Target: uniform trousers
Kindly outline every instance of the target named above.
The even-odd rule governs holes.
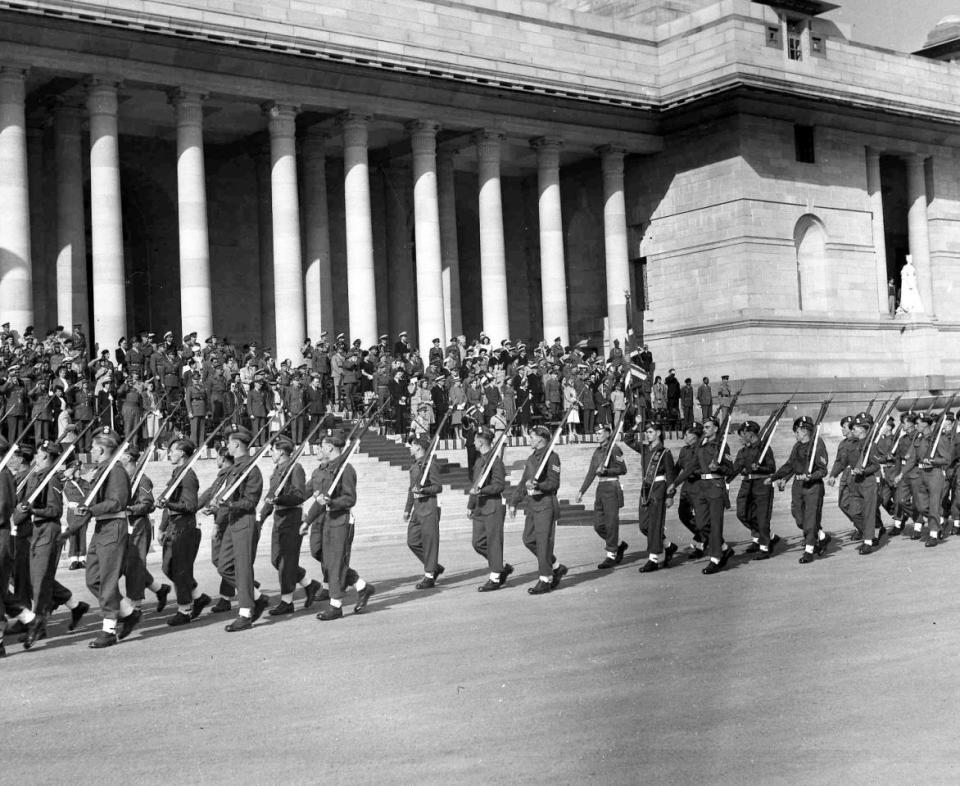
[[[440,510],[438,506],[432,513],[420,514],[415,510],[411,513],[408,524],[407,545],[414,554],[423,565],[425,573],[436,574],[438,563],[440,533],[439,528]]]
[[[124,571],[126,595],[133,601],[142,601],[145,596],[145,589],[154,582],[154,578],[147,569],[146,560],[152,538],[152,527],[148,518],[140,516],[133,527],[132,532],[128,531],[127,545]]]
[[[187,524],[171,523],[163,535],[162,570],[174,585],[178,605],[184,606],[192,603],[192,590],[197,586],[194,577],[194,564],[202,536],[199,527]]]
[[[215,520],[215,526],[211,538],[211,561],[215,568],[220,572],[219,567],[219,561],[222,541],[225,528],[225,524]],[[225,598],[232,598],[236,592],[235,586],[221,576],[220,589],[220,595]]]
[[[14,556],[15,544],[15,539],[8,524],[0,529],[0,612],[4,612],[10,617],[15,606],[14,597],[10,590],[10,583],[13,576],[15,555]]]
[[[928,514],[929,495],[924,485],[923,473],[918,471],[915,477],[908,479],[909,485],[909,491],[912,503],[911,515],[915,523],[923,523],[924,519]]]
[[[960,521],[960,473],[959,471],[953,481],[952,488],[952,499],[949,511],[949,516],[955,523]]]
[[[322,554],[324,575],[329,584],[329,591],[331,599],[341,600],[344,596],[346,589],[355,585],[359,579],[359,575],[349,566],[355,525],[350,521],[351,515],[346,511],[334,516],[326,515],[322,530]]]
[[[737,497],[737,518],[744,526],[750,530],[752,537],[757,539],[758,545],[769,546],[770,540],[770,528],[774,495],[772,486],[765,484],[763,479],[748,480],[744,479],[740,486]]]
[[[29,608],[33,594],[30,576],[30,545],[33,527],[29,521],[18,525],[17,535],[13,538],[14,548],[13,581],[14,589],[14,596],[17,602],[23,606]]]
[[[34,591],[34,610],[42,616],[71,598],[71,592],[54,579],[63,544],[59,541],[60,527],[59,521],[46,521],[34,524],[30,547],[30,569],[31,581]]]
[[[894,493],[894,510],[893,514],[894,518],[904,524],[909,517],[915,520],[919,517],[915,504],[915,501],[912,495],[912,483],[910,479],[904,477],[896,486]]]
[[[926,517],[929,529],[940,530],[940,516],[942,508],[942,502],[946,489],[946,481],[944,471],[937,467],[921,471],[921,481],[919,487],[920,496],[916,503],[920,515]]]
[[[303,440],[305,435],[304,430],[304,416],[301,414],[291,418],[290,422],[291,432],[291,439],[295,445],[299,445]]]
[[[472,545],[477,554],[487,560],[488,566],[491,573],[500,573],[503,569],[503,532],[506,509],[501,499],[494,500],[494,510],[489,513],[480,514],[475,509],[472,513],[473,524]]]
[[[791,496],[791,512],[799,529],[803,530],[805,546],[817,546],[822,514],[822,508],[824,496],[824,487],[822,481],[796,481],[792,483]]]
[[[524,546],[536,556],[538,563],[538,575],[546,577],[552,575],[553,564],[555,560],[554,553],[555,531],[556,518],[551,496],[548,504],[544,507],[542,503],[548,500],[542,500],[536,509],[532,509],[528,501],[522,538]]]
[[[280,583],[280,593],[285,594],[293,593],[296,589],[297,583],[305,577],[305,570],[299,566],[299,556],[303,537],[299,533],[300,521],[289,522],[278,526],[275,520],[271,538],[271,564],[278,572]]]
[[[9,416],[6,421],[6,434],[8,442],[12,443],[16,442],[21,431],[26,422],[24,418],[19,416]]]
[[[722,480],[708,479],[700,479],[697,484],[697,488],[693,503],[696,519],[701,528],[701,534],[707,538],[708,556],[718,559],[722,556],[723,548],[723,527],[724,509],[727,503],[726,491]]]
[[[703,542],[704,539],[698,526],[692,500],[695,496],[698,480],[687,480],[682,485],[678,499],[677,513],[681,522],[693,535],[696,540]]]
[[[121,410],[123,425],[123,433],[125,438],[129,440],[132,444],[137,445],[139,435],[133,433],[138,421],[140,418],[140,412],[138,408],[124,405]]]
[[[311,525],[309,536],[309,550],[314,559],[321,564],[323,581],[328,582],[328,575],[323,558],[323,537],[326,521],[329,516],[328,512],[324,511]]]
[[[647,538],[647,547],[648,557],[656,556],[664,552],[666,507],[665,503],[666,493],[666,484],[662,481],[657,481],[651,486],[643,485],[638,511],[640,532]]]
[[[264,440],[269,439],[269,434],[260,434],[267,422],[267,417],[254,416],[252,419],[253,423],[252,430],[254,435],[259,435],[255,441],[253,446],[257,447],[262,446]]]
[[[597,486],[594,507],[594,530],[604,540],[607,552],[616,552],[619,544],[619,510],[623,503],[623,494],[619,482],[615,480],[604,480],[599,482]]]
[[[190,419],[191,433],[191,439],[199,448],[203,446],[206,436],[206,420],[205,416],[192,416]]]
[[[841,511],[851,522],[858,532],[862,532],[863,506],[863,502],[859,494],[859,484],[849,477],[844,477],[841,481],[838,497],[838,506]]]
[[[227,525],[220,546],[218,569],[222,578],[228,583],[236,588],[240,608],[252,609],[254,601],[254,570],[253,565],[259,540],[260,526],[251,515],[244,515],[240,520]]]
[[[878,478],[874,475],[863,477],[860,481],[850,480],[852,492],[856,494],[860,501],[860,520],[854,524],[861,534],[864,540],[874,540],[879,513],[880,499]]]
[[[96,521],[93,536],[89,547],[86,565],[86,583],[89,590],[98,600],[103,616],[107,619],[116,619],[119,614],[121,597],[119,582],[125,563],[128,539],[126,518],[112,518]]]
[[[87,549],[87,532],[88,524],[84,523],[77,531],[70,534],[68,538],[69,552],[69,557],[74,558],[85,557]]]

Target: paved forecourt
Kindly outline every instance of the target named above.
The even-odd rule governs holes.
[[[227,616],[208,614],[185,628],[170,629],[151,607],[132,637],[106,652],[86,649],[99,624],[94,613],[75,634],[67,634],[62,610],[50,624],[50,637],[27,653],[8,636],[2,694],[10,740],[24,740],[22,756],[8,758],[4,771],[15,782],[38,784],[138,782],[253,783],[580,783],[592,777],[606,783],[854,783],[955,782],[957,761],[951,722],[960,683],[960,639],[955,575],[960,562],[960,538],[932,550],[902,537],[861,558],[843,536],[825,559],[801,567],[797,531],[788,513],[789,494],[778,495],[773,529],[786,538],[773,560],[757,564],[740,555],[718,576],[702,576],[703,563],[678,559],[670,570],[640,576],[644,544],[632,524],[622,533],[632,546],[624,563],[610,574],[596,571],[602,545],[589,526],[560,528],[556,554],[572,569],[558,592],[536,599],[524,591],[535,579],[535,560],[520,546],[519,519],[508,527],[506,557],[518,570],[500,593],[476,593],[487,572],[462,530],[445,535],[440,554],[447,571],[436,590],[418,593],[419,565],[399,539],[357,542],[352,562],[378,588],[365,614],[353,616],[351,592],[344,620],[321,624],[310,610],[282,620],[263,619],[248,633],[226,634]],[[278,584],[262,540],[256,568],[267,592],[275,596]],[[831,490],[824,510],[828,530],[849,533]],[[213,595],[218,580],[206,557],[197,561],[200,586]],[[747,534],[729,511],[726,530],[741,552]],[[61,571],[58,578],[85,597],[81,572]],[[671,511],[668,534],[686,543]],[[304,563],[316,576],[319,568],[305,554]]]

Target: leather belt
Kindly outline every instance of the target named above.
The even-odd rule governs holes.
[[[125,511],[103,514],[100,516],[95,516],[93,517],[95,521],[106,521],[118,519],[127,520],[128,516]]]
[[[598,483],[607,482],[618,482],[618,477],[614,476],[607,476],[598,478]]]
[[[700,476],[700,479],[707,480],[717,479],[718,480],[723,480],[726,478],[719,474],[704,474]]]
[[[747,474],[743,479],[748,481],[757,480],[762,480],[771,477],[770,475],[758,474]]]

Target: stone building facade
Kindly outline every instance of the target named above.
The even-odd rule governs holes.
[[[606,344],[635,327],[663,365],[700,375],[734,374],[761,389],[803,385],[938,389],[958,377],[956,293],[960,283],[960,75],[947,34],[914,56],[860,45],[821,15],[835,6],[816,0],[559,0],[270,0],[117,0],[108,6],[83,0],[0,0],[0,319],[15,326],[83,323],[104,348],[136,330],[172,328],[262,343],[295,360],[304,337],[343,332],[367,344],[406,329],[421,346],[459,334]],[[893,316],[889,297],[909,253],[921,306]]]

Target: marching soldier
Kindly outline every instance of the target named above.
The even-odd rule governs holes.
[[[560,481],[560,460],[555,451],[551,450],[543,471],[538,473],[540,466],[547,454],[552,436],[550,430],[543,426],[536,426],[531,433],[534,450],[526,461],[521,481],[511,496],[509,504],[511,517],[515,517],[517,506],[526,499],[527,503],[523,539],[524,545],[537,557],[539,574],[537,583],[528,589],[528,594],[537,595],[549,593],[558,586],[569,570],[562,563],[558,563],[554,553],[555,529],[558,516],[558,506],[556,495]]]
[[[198,448],[192,440],[184,438],[175,441],[169,448],[169,460],[173,467],[170,484],[157,501],[157,506],[163,510],[159,529],[162,546],[162,569],[175,588],[178,611],[166,621],[172,627],[182,626],[197,618],[205,607],[211,603],[210,597],[200,591],[194,578],[194,565],[202,534],[196,522],[196,514],[199,509],[199,481],[192,468],[185,467]],[[174,489],[169,488],[178,477],[179,481]]]
[[[301,506],[308,497],[304,470],[299,462],[293,463],[294,442],[282,435],[274,438],[272,443],[274,467],[264,505],[259,518],[262,523],[272,514],[274,518],[271,540],[271,564],[278,571],[281,595],[280,600],[269,612],[272,617],[294,613],[293,598],[297,584],[305,588],[304,609],[312,606],[321,588],[321,583],[307,579],[305,569],[298,564],[303,535],[301,529],[303,519]]]
[[[703,436],[696,449],[696,455],[700,479],[697,484],[697,490],[693,500],[696,518],[707,537],[707,545],[710,562],[701,572],[706,575],[714,574],[723,569],[734,552],[723,539],[723,525],[724,509],[729,506],[725,481],[725,475],[729,467],[728,447],[724,446],[723,456],[720,452],[719,423],[714,417],[707,417],[703,424]]]
[[[484,428],[476,434],[476,444],[481,457],[473,469],[469,504],[473,527],[472,545],[476,553],[487,560],[490,573],[486,582],[477,589],[481,592],[495,591],[502,587],[514,569],[512,565],[503,562],[503,529],[506,510],[501,496],[506,486],[506,474],[503,462],[497,453],[492,450],[494,435],[490,429]]]
[[[219,565],[220,552],[229,512],[227,508],[221,506],[214,516],[214,528],[211,535],[211,562],[221,575],[220,590],[220,596],[216,604],[211,607],[211,613],[222,613],[229,612],[232,608],[232,599],[236,593],[236,589],[232,582],[227,581],[222,575]],[[213,500],[224,487],[224,481],[234,466],[234,460],[224,445],[217,450],[217,467],[218,471],[213,483],[198,497],[198,505],[201,510],[208,511]]]
[[[873,424],[871,420],[861,414],[851,424],[852,435],[861,447],[851,471],[848,482],[851,486],[851,492],[859,500],[860,520],[855,525],[863,541],[858,551],[862,556],[872,553],[875,541],[879,542],[884,533],[883,527],[877,528],[880,504],[879,487],[881,466],[886,457],[879,448],[879,443],[870,445],[867,436]]]
[[[618,478],[627,471],[620,447],[611,443],[612,431],[610,424],[601,424],[595,429],[595,434],[599,439],[599,443],[592,453],[590,463],[576,500],[579,505],[594,478],[598,478],[594,507],[595,519],[594,530],[605,541],[606,557],[597,567],[602,570],[610,569],[621,563],[628,544],[619,540],[619,510],[624,504],[623,492]]]
[[[901,414],[901,433],[894,442],[891,452],[891,457],[897,471],[891,480],[894,488],[893,517],[893,525],[890,532],[890,538],[902,534],[907,520],[921,518],[915,507],[916,503],[912,495],[913,483],[920,475],[915,465],[908,467],[908,460],[916,434],[917,416],[911,412]]]
[[[638,570],[642,573],[653,572],[668,566],[678,547],[665,538],[665,510],[673,504],[675,491],[673,484],[676,472],[672,453],[663,446],[663,432],[659,425],[649,422],[643,430],[643,443],[638,446],[636,431],[628,432],[624,441],[627,446],[641,454],[642,473],[639,506],[639,528],[647,539],[648,559]]]
[[[407,545],[424,566],[424,578],[414,586],[420,590],[432,588],[445,569],[438,561],[440,508],[437,497],[443,490],[436,462],[431,461],[429,471],[426,471],[427,456],[431,446],[431,440],[422,437],[410,440],[408,447],[414,460],[410,470],[410,484],[403,520],[408,522]]]
[[[319,594],[319,600],[329,600],[329,606],[316,616],[322,621],[331,621],[343,617],[342,606],[346,589],[355,585],[358,595],[354,613],[362,613],[375,591],[374,585],[366,582],[350,565],[354,528],[351,511],[357,500],[355,468],[341,456],[346,442],[340,433],[329,433],[321,439],[321,463],[311,476],[310,489],[314,502],[301,529],[304,534],[310,529],[310,549],[315,559],[321,560],[325,577],[330,589]],[[330,488],[342,465],[343,470],[335,487]]]
[[[254,621],[258,620],[269,604],[269,598],[255,585],[253,565],[261,528],[255,517],[263,486],[262,475],[256,465],[247,470],[253,460],[248,451],[254,435],[242,426],[232,425],[228,434],[227,449],[235,463],[225,475],[222,488],[212,501],[209,508],[216,516],[221,509],[225,509],[226,524],[219,555],[218,569],[223,580],[236,587],[239,597],[238,617],[224,628],[228,633],[250,629]],[[243,475],[243,480],[227,499],[220,498]]]
[[[850,479],[851,470],[858,464],[862,445],[853,430],[854,417],[845,415],[840,421],[842,439],[838,446],[833,466],[827,480],[828,485],[834,487],[839,476],[840,486],[838,496],[838,507],[851,522],[856,530],[855,538],[859,541],[863,537],[860,525],[862,518],[862,501],[856,492],[857,484],[852,483]]]
[[[765,451],[760,441],[760,427],[758,423],[748,420],[742,424],[738,432],[744,443],[729,470],[728,477],[741,476],[741,482],[737,497],[737,518],[751,532],[752,542],[744,551],[755,554],[754,560],[765,560],[771,558],[773,550],[780,541],[780,536],[771,536],[770,528],[773,502],[773,487],[764,481],[777,470],[773,454],[769,447]]]
[[[922,427],[922,439],[918,439],[914,444],[915,457],[921,480],[920,488],[921,492],[916,502],[920,518],[926,516],[928,531],[926,547],[934,547],[938,544],[941,520],[942,502],[946,489],[946,471],[952,460],[952,445],[949,437],[944,435],[943,430],[946,420],[928,412],[920,416]],[[915,524],[915,534],[919,532],[923,524]]]
[[[142,615],[129,600],[121,595],[119,583],[126,557],[128,535],[126,510],[130,499],[130,480],[125,470],[115,463],[111,468],[110,462],[119,445],[120,439],[112,429],[105,427],[94,436],[91,448],[91,459],[99,468],[94,480],[80,482],[86,493],[100,478],[101,473],[107,473],[89,507],[80,504],[77,509],[78,516],[91,518],[96,522],[87,557],[86,580],[88,589],[98,599],[103,617],[102,630],[88,646],[95,649],[112,646],[130,634]]]
[[[147,568],[146,560],[153,534],[150,515],[155,509],[152,480],[143,472],[135,486],[131,486],[130,500],[126,510],[128,518],[128,539],[124,571],[126,595],[137,609],[141,608],[147,587],[155,593],[157,602],[156,613],[162,612],[166,605],[171,586],[154,578]],[[139,449],[131,444],[124,452],[119,462],[130,478],[132,485],[140,454]]]
[[[678,486],[680,491],[677,509],[678,517],[683,525],[694,536],[690,547],[689,559],[698,559],[704,555],[706,547],[706,539],[697,523],[693,500],[696,495],[696,487],[699,480],[699,467],[696,455],[696,447],[703,434],[702,424],[695,423],[685,430],[683,437],[683,444],[680,449],[676,463],[676,476],[667,489],[668,496],[672,496]]]
[[[812,419],[806,415],[794,420],[793,429],[796,439],[788,461],[764,482],[770,484],[778,480],[778,489],[783,490],[788,479],[793,478],[791,510],[797,525],[804,532],[804,552],[799,560],[800,564],[808,564],[814,561],[816,555],[822,555],[833,537],[822,530],[821,523],[824,492],[823,479],[827,473],[828,453],[822,438],[813,443],[816,428]]]

